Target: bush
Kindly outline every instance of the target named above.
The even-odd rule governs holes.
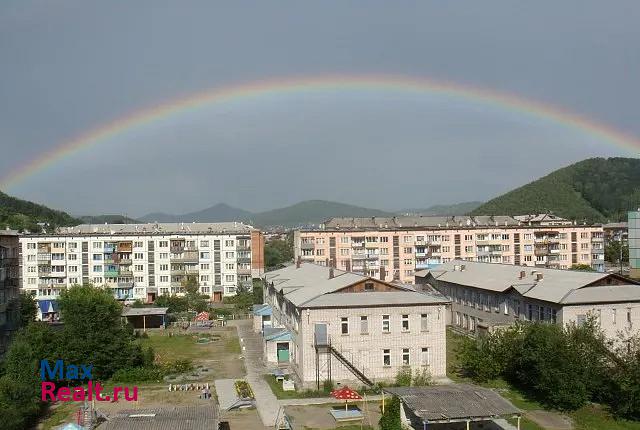
[[[395,379],[395,385],[400,386],[410,386],[412,381],[412,372],[411,368],[407,366],[408,367],[402,367],[398,372]]]
[[[401,404],[399,399],[397,396],[393,396],[389,402],[385,404],[385,409],[379,421],[379,426],[381,430],[402,430],[402,426],[400,416],[400,410]]]
[[[179,360],[176,360],[166,363],[162,366],[162,369],[165,374],[179,374],[189,372],[193,370],[194,368],[192,361],[188,359],[183,359]]]
[[[416,373],[413,378],[412,382],[413,386],[429,386],[433,384],[432,376],[431,375],[429,371],[425,368],[421,370],[423,371],[416,372]]]
[[[323,390],[325,393],[329,393],[334,390],[335,384],[334,386],[334,382],[330,379],[328,379],[323,382]]]

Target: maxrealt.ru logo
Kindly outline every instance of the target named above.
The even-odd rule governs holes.
[[[72,364],[68,365],[64,364],[63,360],[56,360],[52,368],[48,360],[41,360],[40,365],[41,391],[41,401],[60,401],[64,402],[77,401],[118,401],[120,393],[124,394],[125,401],[137,401],[138,391],[137,385],[133,387],[131,396],[129,387],[115,386],[110,394],[103,394],[104,387],[98,382],[93,382],[93,365],[87,365],[83,364],[77,365]],[[57,386],[55,381],[64,381],[66,380],[83,380],[87,381],[87,386],[80,385],[75,387],[61,386]]]

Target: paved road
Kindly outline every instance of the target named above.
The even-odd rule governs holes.
[[[265,365],[263,358],[262,341],[262,337],[260,333],[253,333],[252,320],[233,320],[228,324],[236,327],[241,343],[247,374],[246,379],[251,386],[255,396],[257,411],[265,427],[274,427],[277,419],[281,404],[280,403],[263,377],[269,370]]]
[[[218,400],[219,405],[221,410],[225,411],[239,400],[239,399],[236,393],[235,384],[235,379],[219,379],[214,381],[214,384]]]

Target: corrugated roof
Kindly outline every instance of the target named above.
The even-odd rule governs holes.
[[[405,305],[409,304],[413,305],[426,304],[448,303],[449,299],[438,293],[422,293],[414,291],[402,291],[392,292],[387,292],[344,293],[334,294],[326,294],[313,299],[305,303],[305,306],[313,308],[331,307],[348,306],[352,307],[365,306],[382,306],[386,305],[390,306]]]
[[[98,430],[208,430],[216,428],[217,420],[215,411],[212,405],[204,406],[172,407],[156,409],[142,409],[122,411],[110,417],[109,420],[97,427]]]
[[[557,303],[565,303],[563,299],[574,290],[585,289],[593,290],[588,294],[583,292],[573,297],[575,301],[580,297],[587,297],[595,299],[599,294],[603,295],[600,301],[606,301],[608,292],[598,287],[587,287],[588,285],[613,275],[605,273],[575,271],[558,269],[538,268],[492,263],[471,262],[459,260],[455,260],[441,265],[437,269],[430,272],[437,280],[481,289],[496,292],[504,292],[512,288],[519,292],[522,296],[534,299]],[[626,297],[621,290],[617,295],[621,298]],[[629,279],[629,285],[637,287],[633,281]],[[521,271],[526,275],[520,278]],[[539,275],[543,275],[541,279],[537,279]],[[621,286],[614,286],[613,290]]]
[[[169,307],[146,307],[142,308],[124,308],[122,312],[122,316],[138,316],[163,315],[167,313]]]
[[[501,416],[520,414],[520,410],[493,390],[477,386],[462,384],[451,384],[427,387],[398,387],[384,388],[385,391],[398,396],[407,407],[420,419],[431,422],[455,420],[490,418]]]
[[[615,286],[596,286],[574,290],[570,292],[567,296],[562,299],[561,304],[604,303],[633,302],[640,301],[640,285],[617,285]]]
[[[396,216],[394,217],[337,217],[331,218],[324,223],[324,229],[399,229],[404,228],[408,229],[420,227],[442,228],[469,227],[513,226],[519,225],[519,221],[509,216]]]
[[[379,293],[372,292],[356,293],[342,293],[329,297],[336,291],[354,284],[371,278],[361,275],[336,269],[334,269],[334,278],[329,279],[330,267],[304,262],[298,268],[294,265],[265,274],[267,280],[273,283],[276,290],[283,293],[292,304],[299,307],[327,307],[343,304],[347,306],[363,305],[362,306],[379,304],[382,299],[377,295],[382,294],[392,294],[383,297],[387,300],[394,300],[397,304],[401,301],[406,304],[413,304],[417,298],[425,302],[437,302],[448,301],[443,297],[437,299],[424,297],[421,293],[416,293],[413,288],[394,284],[399,290],[393,292]],[[402,298],[397,294],[403,294]]]
[[[238,222],[221,222],[219,223],[152,223],[130,224],[85,224],[72,227],[61,227],[57,229],[54,235],[126,235],[165,234],[228,234],[249,233],[255,229],[251,226]]]

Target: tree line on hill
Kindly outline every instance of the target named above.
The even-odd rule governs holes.
[[[640,336],[621,337],[613,340],[605,337],[594,318],[590,318],[582,325],[566,325],[539,323],[521,323],[475,339],[465,339],[459,351],[460,373],[480,383],[502,378],[510,382],[541,403],[551,408],[562,410],[575,410],[590,402],[606,404],[616,416],[640,420]]]

